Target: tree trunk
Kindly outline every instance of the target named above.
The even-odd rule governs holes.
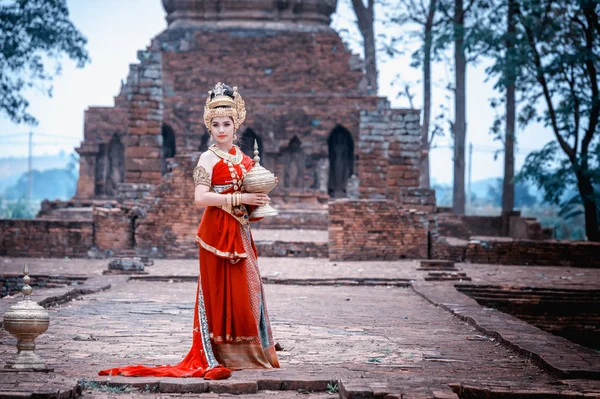
[[[376,49],[375,44],[374,21],[374,0],[368,0],[368,7],[365,7],[362,0],[352,0],[353,8],[357,17],[359,29],[363,38],[363,44],[365,55],[365,66],[367,81],[369,88],[369,94],[376,95],[378,91],[377,76]]]
[[[583,170],[576,173],[578,189],[583,202],[584,208],[585,220],[586,236],[589,241],[600,242],[600,233],[598,219],[598,205],[595,199],[596,197],[594,188],[589,177],[589,173],[585,173]]]
[[[463,0],[455,0],[454,30],[455,30],[455,112],[454,135],[454,174],[453,197],[453,212],[461,215],[465,213],[465,152],[466,130],[466,60],[463,47],[464,35],[464,19]]]
[[[423,111],[423,118],[421,136],[420,176],[420,187],[425,188],[430,188],[429,152],[429,144],[430,146],[429,136],[431,113],[431,59],[432,37],[432,28],[436,5],[436,0],[431,0],[427,21],[424,27],[424,51],[423,74],[423,94],[424,98]]]
[[[516,32],[515,23],[516,5],[514,0],[509,0],[508,3],[507,29],[508,33],[508,38],[506,42],[506,69],[505,73],[506,85],[506,128],[505,137],[504,174],[502,198],[502,205],[503,235],[507,236],[509,233],[509,215],[513,212],[515,191],[514,182],[514,154],[515,132],[515,79],[514,56],[514,36]]]
[[[378,75],[376,60],[375,36],[373,26],[373,16],[371,13],[371,21],[367,29],[363,33],[364,40],[365,62],[367,80],[369,88],[369,94],[377,95],[378,91],[378,83],[377,79]]]

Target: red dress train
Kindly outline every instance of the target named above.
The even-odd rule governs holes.
[[[200,274],[197,287],[191,350],[178,365],[143,366],[136,365],[113,368],[100,371],[99,375],[189,377],[203,377],[207,379],[221,379],[229,377],[232,369],[279,367],[265,301],[257,260],[257,254],[249,227],[248,209],[244,206],[234,207],[228,206],[218,207],[210,206],[205,209],[198,231],[196,240],[199,245]],[[238,147],[232,146],[231,158],[219,160],[212,170],[211,192],[231,193],[239,189],[238,185],[233,183],[254,165],[252,159],[242,153]]]

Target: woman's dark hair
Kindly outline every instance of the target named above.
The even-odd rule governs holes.
[[[233,90],[230,86],[223,84],[224,90],[224,94],[228,96],[233,99],[234,99],[234,94]],[[212,92],[211,93],[211,100],[214,99],[215,95],[214,91]]]

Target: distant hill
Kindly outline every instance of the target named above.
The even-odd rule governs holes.
[[[4,192],[7,188],[16,184],[23,173],[26,173],[28,169],[28,157],[4,157],[0,159],[0,194]],[[43,171],[54,169],[66,169],[71,157],[66,152],[62,152],[58,155],[37,156],[32,158],[32,170]]]
[[[473,196],[481,201],[498,202],[498,198],[493,198],[490,196],[496,187],[496,194],[501,196],[501,186],[502,182],[501,178],[489,178],[471,182],[471,192]],[[438,206],[451,206],[452,202],[452,183],[439,183],[432,179],[432,188],[436,189],[436,199]],[[543,198],[543,193],[536,187],[530,183],[524,183],[523,187],[527,188],[530,195],[535,198],[537,202],[541,202]],[[468,189],[467,183],[464,190]]]
[[[51,169],[43,171],[33,170],[32,175],[31,200],[41,200],[46,199],[53,200],[57,199],[66,200],[72,197],[75,193],[77,181],[76,171],[63,168],[61,169]],[[27,173],[23,173],[15,185],[10,186],[4,190],[3,197],[9,200],[16,200],[26,196],[28,184],[28,178]]]

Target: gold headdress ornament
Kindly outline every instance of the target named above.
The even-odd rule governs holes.
[[[220,82],[215,85],[214,89],[209,92],[204,111],[204,121],[207,128],[210,129],[210,124],[213,118],[227,116],[233,119],[235,129],[237,130],[242,123],[244,122],[246,115],[245,103],[238,91],[237,87],[233,87],[233,98],[225,94],[225,87],[223,83]],[[210,98],[214,92],[214,98]]]

